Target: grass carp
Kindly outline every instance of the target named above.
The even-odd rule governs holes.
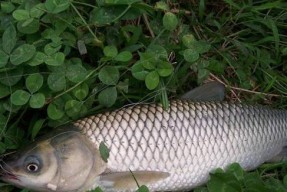
[[[35,191],[80,192],[99,186],[105,191],[135,191],[137,187],[136,180],[140,185],[145,184],[152,191],[175,191],[189,190],[204,183],[208,180],[210,172],[217,168],[225,168],[232,163],[237,162],[246,170],[254,169],[263,163],[279,156],[286,143],[287,134],[286,129],[287,114],[284,110],[272,109],[268,107],[247,105],[216,101],[210,102],[183,100],[175,100],[170,102],[169,108],[165,111],[161,104],[140,104],[84,118],[57,130],[50,135],[26,148],[4,158],[1,163],[2,173],[1,179],[17,186],[31,189]],[[99,147],[102,142],[110,149],[109,157],[106,163],[101,157]]]

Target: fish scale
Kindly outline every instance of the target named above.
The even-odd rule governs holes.
[[[147,185],[151,191],[176,190],[186,190],[199,185],[207,181],[211,171],[219,167],[225,168],[233,162],[237,162],[246,170],[254,169],[262,163],[270,159],[279,153],[286,144],[286,125],[287,115],[284,110],[278,110],[260,106],[254,106],[242,104],[233,104],[225,102],[193,102],[186,100],[176,100],[170,102],[170,106],[168,110],[164,110],[161,104],[145,104],[132,106],[114,111],[92,116],[77,121],[73,124],[80,129],[97,147],[103,141],[110,150],[110,154],[107,165],[110,172],[135,171],[156,171],[167,172],[171,175],[163,180]]]

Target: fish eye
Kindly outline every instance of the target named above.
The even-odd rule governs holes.
[[[37,172],[39,168],[37,164],[33,163],[31,163],[26,166],[27,171],[32,172]]]
[[[41,162],[36,156],[30,156],[26,158],[24,162],[24,166],[27,172],[32,173],[36,173],[40,170],[41,166],[41,165],[40,161]]]

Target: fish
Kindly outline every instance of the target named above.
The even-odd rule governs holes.
[[[274,109],[268,106],[252,105],[222,101],[222,85],[209,93],[194,97],[193,93],[203,92],[210,89],[210,85],[185,94],[181,99],[171,100],[167,110],[159,103],[139,104],[90,116],[58,128],[43,138],[36,141],[27,147],[5,157],[0,161],[0,179],[18,187],[41,192],[83,192],[93,189],[98,186],[107,192],[136,191],[140,185],[146,185],[150,191],[187,191],[203,184],[208,181],[210,172],[218,168],[226,169],[230,164],[237,162],[244,170],[252,170],[264,163],[275,159],[282,160],[287,139],[287,111],[282,109]],[[108,158],[103,158],[100,149],[101,143],[109,149]]]

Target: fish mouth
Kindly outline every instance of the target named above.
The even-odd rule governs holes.
[[[16,174],[12,173],[12,171],[9,167],[3,160],[4,159],[0,159],[0,179],[6,181],[12,181],[12,180],[16,181],[20,181],[20,180]]]
[[[1,169],[0,178],[0,179],[8,181],[6,180],[13,180],[20,181],[18,177],[14,174],[9,172],[5,172],[2,170]]]

